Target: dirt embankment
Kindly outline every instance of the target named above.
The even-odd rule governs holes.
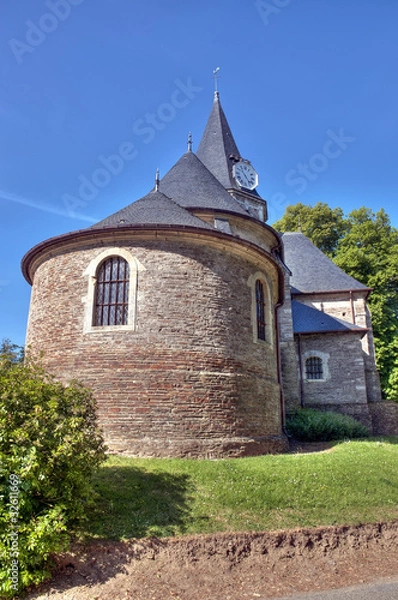
[[[347,527],[331,527],[258,533],[220,534],[161,539],[153,538],[116,543],[96,543],[86,547],[78,547],[59,558],[53,581],[30,595],[28,599],[77,600],[164,600],[168,598],[183,600],[243,600],[247,598],[275,598],[300,592],[346,586],[398,574],[398,521],[388,524],[384,523]]]

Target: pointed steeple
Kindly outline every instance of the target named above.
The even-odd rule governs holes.
[[[205,165],[226,189],[236,187],[232,178],[232,167],[235,161],[241,157],[220,102],[219,96],[219,92],[215,91],[212,110],[196,154]]]
[[[262,199],[253,185],[254,181],[250,182],[246,176],[246,181],[251,184],[248,188],[244,187],[245,177],[239,178],[236,171],[237,166],[246,173],[250,170],[253,178],[257,178],[257,174],[248,161],[243,159],[238,149],[220,102],[218,89],[214,93],[214,100],[212,110],[196,154],[200,160],[231,196],[253,217],[263,222],[267,221],[267,206],[266,201]],[[250,166],[244,168],[245,164]]]

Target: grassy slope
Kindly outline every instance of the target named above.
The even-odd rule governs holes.
[[[329,451],[311,454],[296,454],[216,461],[204,460],[110,458],[95,477],[95,488],[100,494],[83,534],[103,538],[116,539],[154,535],[158,536],[225,531],[261,530],[294,527],[339,524],[353,524],[398,519],[398,438],[381,441],[354,441],[337,444]]]

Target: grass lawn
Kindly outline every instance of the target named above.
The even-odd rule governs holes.
[[[157,459],[109,458],[95,477],[94,483],[98,496],[95,506],[83,531],[84,536],[117,540],[131,537],[164,536],[225,531],[263,530],[295,527],[373,522],[398,519],[398,437],[380,440],[338,442],[328,451],[310,454],[270,455],[252,458],[221,460]]]

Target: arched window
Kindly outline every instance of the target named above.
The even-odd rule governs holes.
[[[93,323],[94,326],[103,326],[128,325],[129,294],[130,272],[129,265],[125,259],[120,256],[110,256],[99,265],[96,274],[96,284]]]
[[[266,334],[265,311],[265,301],[264,286],[262,282],[257,278],[255,285],[256,308],[257,330],[257,335],[258,339],[262,340],[266,340]]]
[[[305,364],[306,380],[320,380],[324,378],[323,369],[323,363],[321,358],[316,356],[312,356],[307,358]]]

